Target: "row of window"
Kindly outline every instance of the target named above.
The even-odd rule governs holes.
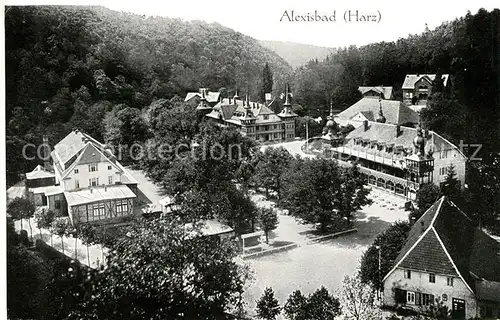
[[[97,172],[98,170],[98,165],[96,164],[89,164],[88,167],[88,171],[91,172]],[[74,171],[75,174],[77,174],[79,173],[79,169],[77,168],[75,168]],[[108,170],[112,170],[112,166],[110,165],[107,166]]]
[[[102,220],[103,219],[123,216],[127,214],[129,210],[129,204],[127,200],[118,200],[105,203],[98,203],[86,205],[77,206],[74,213],[77,219],[82,222]],[[115,205],[112,211],[113,206],[113,202]]]
[[[433,273],[429,273],[429,283],[435,283],[436,281],[436,275]],[[404,273],[404,278],[407,279],[411,279],[412,275],[412,274],[411,270],[405,270]],[[453,286],[453,282],[454,278],[452,277],[447,277],[447,286]]]
[[[406,303],[412,305],[419,305],[426,306],[433,305],[434,303],[434,295],[430,294],[423,293],[417,292],[407,291],[406,294]]]
[[[89,178],[89,186],[98,186],[99,184],[99,177],[95,177],[93,178]],[[75,185],[75,189],[79,189],[80,188],[80,184],[78,179],[77,181],[76,178],[74,181]],[[113,183],[113,176],[109,176],[108,179],[108,185],[114,184]]]

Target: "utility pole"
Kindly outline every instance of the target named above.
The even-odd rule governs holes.
[[[309,151],[308,138],[308,118],[306,118],[306,125],[305,123],[306,129],[306,153],[310,152]]]
[[[381,278],[381,247],[379,246],[374,247],[378,250],[378,285],[379,283],[377,290],[377,299],[380,300]]]

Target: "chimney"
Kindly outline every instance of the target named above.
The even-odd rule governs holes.
[[[50,147],[48,143],[48,138],[45,134],[42,138],[43,147],[43,151],[44,169],[46,170],[50,170]]]
[[[398,137],[401,133],[401,129],[400,125],[396,125],[396,130],[395,134],[396,132],[396,137]]]
[[[368,129],[368,120],[364,120],[363,123],[364,131],[367,131]]]

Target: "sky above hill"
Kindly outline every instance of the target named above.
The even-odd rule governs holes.
[[[330,47],[348,46],[352,44],[359,45],[382,41],[393,41],[411,34],[421,33],[427,24],[431,30],[445,21],[449,21],[466,14],[469,9],[473,14],[482,7],[488,10],[500,7],[499,0],[451,1],[423,0],[414,1],[374,0],[252,0],[246,1],[208,0],[167,0],[157,1],[143,0],[139,1],[107,0],[92,2],[79,0],[70,2],[57,0],[49,1],[34,1],[22,2],[28,4],[89,4],[102,5],[114,10],[131,12],[143,15],[163,16],[191,20],[204,20],[208,22],[215,22],[260,40],[274,40],[295,42]],[[300,16],[307,20],[307,15],[314,17],[316,12],[321,16],[332,17],[335,11],[335,22],[304,22]],[[345,22],[344,15],[349,9],[352,17],[350,22]],[[371,20],[375,18],[378,22],[356,21],[356,10],[359,20]],[[20,4],[19,1],[7,0],[8,4]],[[289,19],[300,19],[291,23]]]

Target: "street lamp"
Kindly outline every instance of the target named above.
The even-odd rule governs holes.
[[[309,151],[308,138],[308,120],[309,120],[307,117],[305,118],[306,122],[304,125],[306,129],[306,153],[310,152]]]
[[[378,282],[377,295],[377,299],[380,300],[381,279],[381,246],[378,245],[374,247],[378,250]]]

